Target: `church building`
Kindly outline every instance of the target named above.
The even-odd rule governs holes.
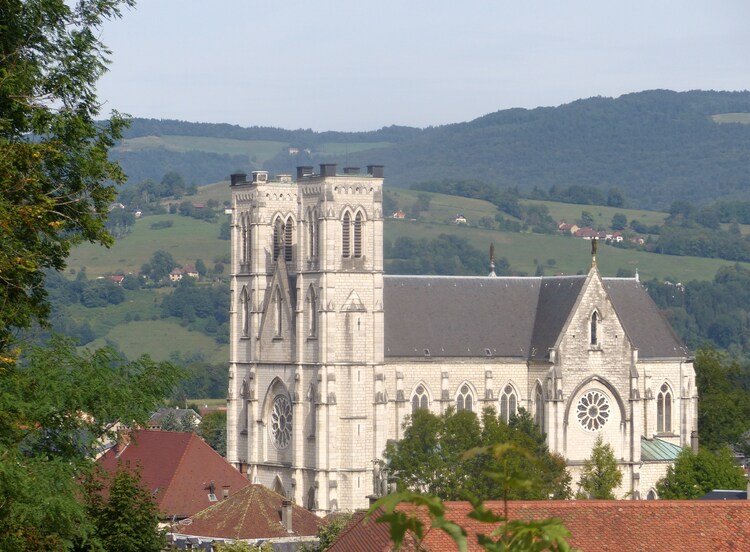
[[[587,275],[542,277],[386,276],[383,269],[383,166],[347,167],[339,174],[334,164],[322,164],[316,174],[312,167],[298,167],[296,178],[282,174],[272,181],[264,171],[232,175],[231,322],[228,406],[228,460],[253,482],[265,485],[319,514],[367,507],[369,496],[382,494],[385,487],[380,469],[387,441],[401,438],[404,419],[419,407],[440,414],[450,407],[478,412],[490,404],[507,420],[522,407],[531,413],[547,437],[550,450],[565,457],[576,488],[581,469],[598,435],[612,446],[624,477],[617,496],[635,499],[657,498],[655,484],[683,447],[690,447],[697,431],[697,394],[692,358],[637,278],[603,278],[597,270],[595,249]]]

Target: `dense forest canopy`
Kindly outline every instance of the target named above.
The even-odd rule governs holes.
[[[284,145],[270,159],[212,151],[178,151],[160,146],[153,149],[117,150],[113,156],[122,163],[131,180],[158,179],[165,170],[180,170],[189,183],[200,184],[225,179],[232,171],[264,169],[274,172],[288,172],[296,165],[335,162],[364,167],[369,164],[385,164],[388,185],[406,187],[420,182],[450,179],[476,179],[501,188],[516,187],[523,192],[539,188],[589,186],[606,192],[618,187],[636,208],[667,208],[676,196],[698,204],[721,198],[750,199],[750,176],[746,169],[750,160],[750,126],[727,114],[750,113],[750,91],[736,92],[651,90],[612,98],[594,97],[555,107],[502,110],[468,122],[421,129],[392,126],[369,132],[319,132],[261,127],[244,128],[234,125],[136,119],[124,138],[155,136],[184,136],[253,141],[273,141]],[[289,147],[300,151],[290,156]]]

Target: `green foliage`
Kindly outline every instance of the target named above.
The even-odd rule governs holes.
[[[616,498],[613,491],[620,485],[623,476],[619,469],[612,447],[609,443],[604,443],[600,434],[596,440],[592,449],[591,457],[585,460],[580,481],[580,489],[577,498],[612,500]]]
[[[78,552],[102,550],[123,552],[159,552],[166,547],[166,536],[163,530],[159,530],[159,512],[155,501],[149,489],[142,484],[139,471],[127,466],[119,466],[117,471],[111,475],[100,469],[95,470],[84,477],[83,484],[83,498],[88,516],[95,526],[91,542],[75,547]],[[101,493],[106,488],[106,499]]]
[[[147,266],[142,267],[142,272],[151,279],[157,282],[166,278],[169,274],[177,265],[170,252],[162,250],[158,250],[153,253]]]
[[[711,348],[704,348],[697,351],[694,364],[696,373],[696,384],[699,396],[698,407],[698,418],[699,440],[702,446],[712,450],[719,450],[728,445],[742,451],[746,454],[750,454],[750,447],[745,434],[750,428],[750,393],[747,389],[747,374],[743,374],[738,363],[727,356]]]
[[[713,490],[722,489],[731,489],[744,490],[747,486],[747,480],[741,467],[736,464],[729,449],[725,447],[715,451],[702,448],[695,455],[689,447],[684,449],[673,466],[668,467],[666,476],[657,483],[657,492],[660,499],[696,499]]]
[[[227,424],[227,414],[226,410],[212,410],[204,415],[197,430],[198,435],[202,438],[217,452],[222,456],[226,456]]]
[[[750,352],[750,288],[750,270],[739,265],[723,267],[717,272],[712,282],[704,281],[691,281],[681,287],[672,283],[652,281],[646,283],[649,293],[657,304],[666,314],[675,329],[690,348],[700,347],[708,341],[723,349],[731,349],[732,353],[742,355]]]
[[[612,218],[611,224],[611,228],[616,231],[620,231],[626,229],[627,225],[627,218],[624,214],[620,213],[616,213]]]
[[[352,518],[352,514],[348,513],[342,513],[330,517],[328,523],[320,526],[317,532],[317,536],[319,539],[319,543],[317,550],[324,552],[334,543],[343,529],[348,525]]]
[[[465,459],[464,452],[477,447],[488,447],[498,443],[510,443],[521,449],[532,451],[534,458],[531,462],[524,456],[510,452],[504,458],[504,468],[510,469],[513,475],[531,482],[529,486],[513,490],[508,499],[527,499],[568,498],[570,494],[570,478],[562,458],[549,452],[543,436],[527,412],[522,410],[507,424],[496,415],[493,408],[483,410],[483,422],[481,426],[475,413],[466,410],[458,412],[451,408],[440,417],[420,408],[404,424],[404,439],[387,446],[385,453],[391,478],[396,482],[399,490],[424,491],[445,500],[459,500],[471,495],[486,500],[504,498],[507,490],[488,474],[496,472],[500,469],[491,455],[473,455]]]
[[[385,255],[389,260],[387,264],[387,273],[392,274],[439,274],[466,275],[487,274],[489,267],[489,256],[473,247],[463,238],[455,235],[441,234],[435,239],[430,240],[424,239],[419,240],[406,236],[398,237],[392,244],[388,242],[384,245]],[[504,275],[510,272],[509,264],[505,258],[495,260],[496,266],[495,270],[498,275]]]
[[[115,188],[107,182],[121,182],[125,179],[118,165],[107,159],[107,151],[120,136],[125,123],[116,112],[104,125],[96,122],[100,107],[95,94],[95,83],[106,70],[107,50],[99,40],[101,26],[106,20],[118,17],[121,4],[130,5],[131,0],[79,1],[73,7],[62,0],[12,0],[3,4],[0,44],[0,235],[0,271],[3,281],[0,292],[0,348],[6,348],[14,328],[28,328],[34,319],[44,321],[49,312],[44,289],[44,268],[62,269],[71,247],[83,240],[110,245],[113,239],[105,227],[109,204],[115,199]]]
[[[497,469],[486,474],[498,483],[503,490],[505,509],[503,515],[496,514],[484,505],[484,500],[471,496],[472,511],[468,514],[469,518],[492,525],[488,534],[478,533],[477,540],[482,549],[493,552],[508,551],[523,552],[570,551],[567,540],[570,534],[560,521],[553,519],[528,521],[510,520],[508,516],[507,499],[513,492],[531,487],[533,482],[513,474],[508,461],[510,454],[533,462],[534,454],[509,442],[470,450],[465,456],[465,460],[483,456],[491,456]],[[419,550],[425,535],[426,521],[429,521],[429,528],[446,532],[460,552],[468,551],[467,531],[457,523],[447,519],[445,507],[441,498],[409,491],[402,491],[381,497],[368,511],[368,516],[372,516],[377,512],[382,511],[376,522],[389,524],[391,537],[396,550],[406,541],[407,535],[415,541],[414,549]]]
[[[22,356],[20,364],[3,361],[0,365],[0,526],[0,550],[40,550],[65,548],[74,540],[86,539],[94,529],[78,499],[77,480],[89,472],[101,439],[114,437],[114,425],[120,421],[144,425],[153,410],[169,392],[178,378],[178,371],[169,364],[156,364],[145,357],[133,362],[126,362],[108,349],[78,354],[70,341],[55,339],[47,348],[35,348]]]

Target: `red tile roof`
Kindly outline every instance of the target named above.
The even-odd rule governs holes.
[[[514,501],[509,503],[509,518],[514,519],[544,519],[553,517],[561,520],[571,533],[570,544],[584,552],[608,551],[661,552],[750,550],[750,501]],[[361,514],[356,516],[331,548],[330,552],[390,552],[392,546],[388,537],[387,525],[369,522]],[[489,534],[493,527],[468,518],[471,507],[467,502],[446,502],[447,518],[458,523],[468,531],[469,551],[481,551],[476,538],[477,533]],[[439,552],[458,550],[447,534],[436,529],[429,529],[422,544],[424,551]],[[503,503],[498,501],[484,503],[497,513],[503,512]],[[415,550],[413,539],[402,550]],[[426,522],[425,512],[421,511],[420,515]]]
[[[253,484],[210,507],[192,516],[192,524],[179,526],[182,532],[189,535],[233,539],[262,539],[284,537],[317,536],[318,527],[325,523],[322,519],[300,506],[292,504],[292,533],[287,532],[281,522],[282,496],[261,485]]]
[[[177,516],[182,517],[190,516],[214,504],[209,500],[210,486],[213,481],[216,496],[220,499],[224,488],[228,488],[231,495],[248,486],[250,482],[207,444],[193,433],[140,430],[131,432],[129,444],[108,450],[97,462],[110,473],[116,470],[118,465],[128,465],[134,468],[139,466],[142,482],[153,492],[160,510],[167,517]]]

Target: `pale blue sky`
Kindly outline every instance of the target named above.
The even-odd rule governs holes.
[[[211,0],[140,0],[136,8],[103,29],[102,39],[113,51],[113,65],[98,87],[100,98],[105,101],[104,114],[114,109],[141,117],[321,130],[370,130],[394,124],[420,127],[466,121],[505,108],[556,105],[596,95],[613,96],[651,88],[737,90],[750,89],[750,3],[746,0],[681,1],[631,0],[624,2],[593,1],[419,0]]]

